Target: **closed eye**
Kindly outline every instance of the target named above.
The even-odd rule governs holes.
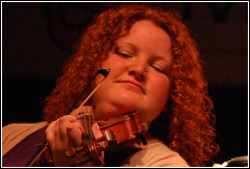
[[[164,68],[163,69],[160,65],[156,65],[152,64],[151,67],[153,67],[156,71],[161,73],[167,75],[167,73]]]
[[[131,58],[134,57],[130,54],[126,52],[118,52],[120,51],[116,52],[116,54],[124,58]]]

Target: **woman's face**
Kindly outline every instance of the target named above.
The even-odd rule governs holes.
[[[173,58],[171,54],[171,40],[168,34],[161,28],[157,26],[152,22],[147,20],[140,20],[133,24],[129,32],[129,34],[117,40],[118,51],[109,55],[108,59],[102,63],[102,68],[112,68],[108,76],[103,82],[103,83],[93,96],[93,106],[95,106],[95,118],[98,120],[139,110],[142,122],[150,123],[165,109],[170,90],[170,78],[168,74],[171,68]],[[97,85],[103,77],[97,77],[94,84]]]

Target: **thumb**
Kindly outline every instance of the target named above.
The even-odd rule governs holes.
[[[92,131],[94,135],[95,139],[101,138],[103,135],[98,124],[96,123],[95,122],[92,126]]]

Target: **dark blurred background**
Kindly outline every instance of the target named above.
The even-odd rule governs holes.
[[[96,14],[109,7],[118,5],[122,3],[32,3],[14,2],[16,3],[2,2],[2,126],[12,123],[21,122],[36,122],[41,121],[41,114],[43,107],[42,102],[55,86],[56,80],[62,73],[62,67],[67,58],[72,54],[71,46],[77,39],[82,31],[90,23]],[[182,14],[184,21],[191,31],[191,35],[196,41],[202,56],[206,79],[208,80],[209,86],[209,92],[214,103],[214,112],[217,117],[217,141],[221,147],[221,152],[215,161],[221,163],[233,157],[248,154],[248,2],[220,3],[171,3],[150,3],[150,5],[156,6],[160,6],[165,9],[174,9]]]

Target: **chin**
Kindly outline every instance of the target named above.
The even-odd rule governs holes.
[[[119,91],[121,92],[116,92],[114,99],[125,103],[127,102],[129,104],[138,102],[138,100],[141,101],[140,95],[139,97],[138,94],[134,92],[126,91],[125,92]]]
[[[122,109],[122,110],[127,112],[130,111],[135,111],[139,108],[136,107],[138,107],[134,100],[125,99],[120,102],[116,100],[115,99],[114,104],[119,108],[117,109]]]

